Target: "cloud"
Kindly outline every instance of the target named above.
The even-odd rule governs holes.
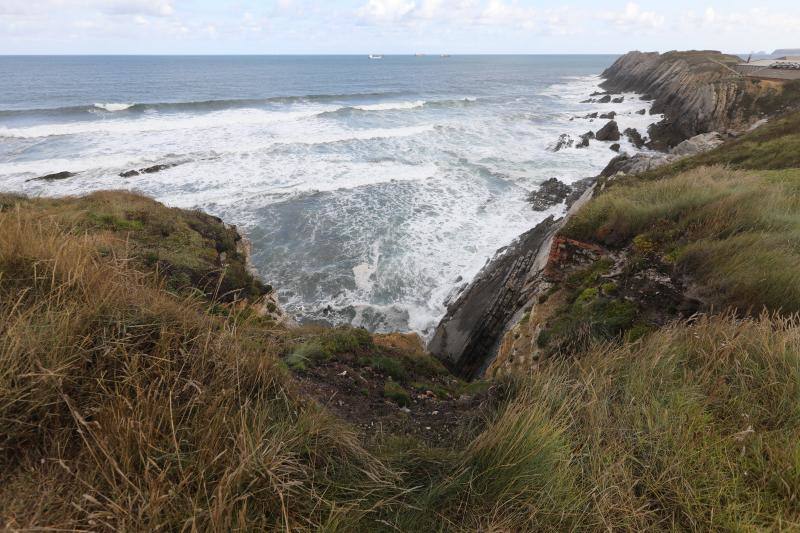
[[[95,3],[99,10],[107,14],[120,15],[137,15],[165,17],[174,14],[175,10],[172,4],[169,0],[104,0]]]
[[[779,12],[761,8],[753,8],[746,11],[725,11],[719,12],[709,5],[701,14],[691,10],[682,19],[682,24],[695,28],[719,32],[741,32],[746,27],[749,31],[758,30],[770,31],[770,35],[785,33],[790,34],[798,32],[800,28],[800,12],[783,10]]]
[[[527,29],[533,29],[536,23],[537,13],[533,8],[521,7],[514,1],[507,3],[503,0],[490,0],[488,4],[479,17],[479,22],[486,25],[501,26],[518,26]]]
[[[360,18],[376,22],[390,22],[399,20],[408,15],[416,8],[415,2],[408,0],[369,0],[367,3],[357,10],[357,14]]]
[[[659,28],[664,25],[665,17],[662,15],[653,11],[644,11],[636,2],[629,2],[623,11],[619,12],[603,13],[599,18],[607,21],[620,30],[650,30]]]

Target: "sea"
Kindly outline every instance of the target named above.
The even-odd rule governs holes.
[[[651,106],[630,93],[617,105],[586,102],[615,56],[544,56],[386,56],[381,60],[362,56],[0,56],[0,191],[47,196],[79,195],[102,189],[128,189],[142,192],[170,206],[201,209],[237,226],[252,244],[252,262],[262,278],[276,288],[285,311],[299,320],[363,326],[373,331],[414,331],[428,337],[446,311],[446,306],[498,251],[545,217],[564,214],[563,204],[537,213],[525,199],[544,181],[554,177],[568,184],[598,173],[614,155],[607,142],[592,142],[589,148],[553,150],[561,134],[576,136],[601,127],[607,121],[584,118],[588,113],[616,111],[621,130],[632,126],[642,132],[661,117],[636,113]],[[64,171],[76,174],[68,179],[43,181],[32,178]],[[160,172],[120,175],[156,165],[166,166]],[[633,154],[637,149],[622,139],[622,150]]]

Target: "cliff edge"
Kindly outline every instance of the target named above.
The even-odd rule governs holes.
[[[622,56],[602,74],[606,81],[601,86],[610,91],[637,92],[655,100],[651,113],[664,115],[666,119],[650,128],[651,147],[657,149],[671,148],[691,137],[704,133],[741,131],[760,119],[782,112],[796,105],[800,88],[799,83],[762,80],[741,76],[734,68],[742,59],[715,51],[656,52],[646,53],[635,51]]]

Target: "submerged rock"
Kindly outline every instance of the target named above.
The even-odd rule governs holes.
[[[595,134],[595,139],[602,141],[618,141],[621,137],[618,125],[616,121],[613,120],[608,123]]]
[[[531,205],[533,210],[542,211],[559,204],[565,200],[571,192],[572,188],[555,178],[551,178],[542,183],[539,189],[530,193],[527,200]]]
[[[33,178],[26,180],[27,182],[34,181],[53,181],[66,179],[77,175],[77,173],[66,171],[59,172],[45,175],[39,177]]]
[[[155,173],[171,168],[178,166],[181,163],[168,163],[164,164],[159,164],[144,168],[125,171],[119,174],[119,176],[124,178],[131,177],[143,174],[148,174]]]
[[[548,148],[550,151],[557,152],[565,148],[572,147],[574,143],[574,139],[570,135],[566,134],[562,134],[556,142]]]
[[[581,141],[575,145],[577,149],[578,148],[584,148],[590,146],[590,140],[595,138],[595,133],[591,131],[580,136]]]

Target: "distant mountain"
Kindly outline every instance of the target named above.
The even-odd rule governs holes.
[[[774,51],[771,55],[773,57],[791,56],[795,56],[800,55],[800,48],[796,48],[794,49],[779,49]]]

